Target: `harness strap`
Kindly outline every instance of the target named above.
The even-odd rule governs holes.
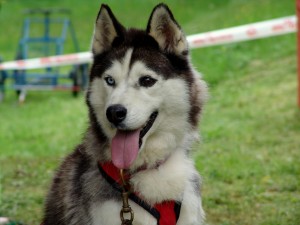
[[[151,215],[157,219],[157,225],[176,225],[180,215],[181,203],[176,201],[165,201],[161,203],[156,204],[152,207],[144,201],[134,193],[129,194],[129,199],[130,199],[150,213]],[[118,168],[116,168],[110,161],[105,163],[98,163],[98,167],[100,172],[106,181],[115,189],[122,194],[122,183]],[[125,179],[130,179],[130,175],[126,175]]]

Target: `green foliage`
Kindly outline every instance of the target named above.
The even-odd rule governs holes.
[[[296,41],[294,33],[284,36],[221,46],[192,50],[193,64],[202,72],[210,87],[210,99],[205,109],[201,124],[202,143],[195,145],[195,155],[196,164],[203,178],[203,202],[207,217],[207,223],[213,225],[257,224],[266,225],[293,225],[300,224],[300,156],[299,147],[300,113],[296,106]],[[78,144],[87,125],[87,114],[82,95],[77,99],[72,98],[70,93],[46,92],[29,92],[26,103],[22,105],[17,104],[15,93],[10,90],[0,108],[0,216],[8,216],[28,224],[39,224],[42,214],[43,201],[53,174],[63,156],[69,152]],[[206,0],[200,1],[166,0],[169,6],[187,34],[191,34],[285,16],[294,15],[294,2],[278,0]],[[25,8],[54,7],[70,8],[72,12],[71,18],[75,26],[82,51],[88,50],[96,14],[100,4],[99,0],[90,0],[86,3],[78,0],[49,1],[23,0],[7,0],[3,6],[0,15],[0,54],[7,60],[12,60],[15,56],[23,16],[22,12]],[[150,13],[157,0],[142,0],[124,1],[110,0],[109,4],[117,17],[127,26],[145,27]],[[73,52],[73,47],[67,43],[66,52]]]

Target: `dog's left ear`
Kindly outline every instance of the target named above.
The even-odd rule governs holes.
[[[185,35],[178,24],[174,18],[172,13],[167,5],[161,3],[154,8],[149,19],[146,32],[155,39],[158,43],[161,49],[162,50],[168,53],[173,53],[177,55],[186,55],[188,52],[188,43],[186,39]]]

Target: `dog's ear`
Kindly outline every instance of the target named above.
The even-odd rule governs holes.
[[[114,40],[118,37],[118,38],[122,38],[125,31],[125,29],[117,20],[108,6],[104,4],[102,4],[96,20],[92,42],[92,50],[93,54],[99,54],[110,49],[112,45]]]
[[[166,52],[170,53],[174,53],[177,55],[186,55],[188,52],[188,44],[185,35],[178,24],[174,18],[172,13],[167,5],[161,3],[154,8],[151,14],[147,27],[147,33],[155,39],[158,43],[161,49]]]

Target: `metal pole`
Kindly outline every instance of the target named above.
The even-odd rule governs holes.
[[[298,101],[298,106],[300,109],[300,0],[296,0],[296,4],[297,18],[298,19],[297,22],[297,29],[298,27],[297,32],[297,58],[298,74],[298,98],[297,103]]]

